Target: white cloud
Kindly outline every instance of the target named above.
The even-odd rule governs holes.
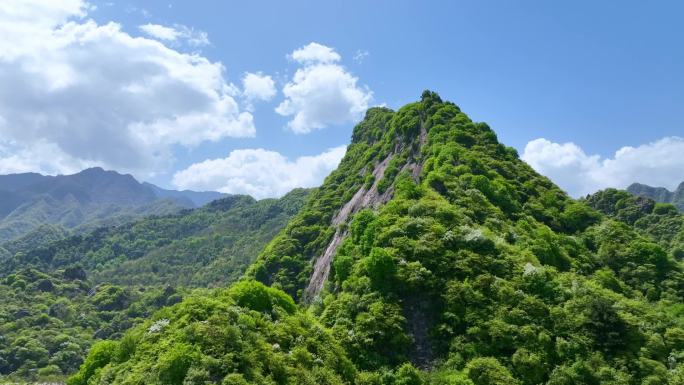
[[[340,56],[332,49],[316,43],[311,43],[305,47],[294,51],[290,56],[295,60],[305,65],[298,69],[294,75],[293,79],[285,85],[282,91],[285,98],[276,109],[276,113],[286,116],[293,116],[287,126],[295,133],[302,134],[334,124],[340,124],[360,119],[363,115],[372,99],[372,92],[365,87],[357,86],[358,79],[347,72],[345,68],[335,63],[340,60]]]
[[[190,45],[196,47],[208,45],[210,44],[207,33],[203,31],[197,31],[192,28],[179,24],[174,25],[174,27],[170,27],[157,24],[149,24],[139,26],[139,29],[148,35],[154,38],[170,42],[185,41]]]
[[[147,24],[139,26],[139,29],[152,37],[163,40],[167,40],[174,41],[179,37],[180,33],[176,29],[156,24]]]
[[[211,190],[232,193],[248,194],[258,199],[269,197],[279,197],[297,187],[317,187],[329,173],[337,167],[346,150],[346,146],[339,146],[328,150],[318,155],[297,157],[293,162],[278,152],[261,149],[244,149],[232,151],[226,158],[207,160],[192,165],[186,169],[176,173],[173,178],[173,184],[182,189]]]
[[[582,196],[608,187],[625,188],[630,184],[636,182],[673,189],[684,179],[684,138],[674,137],[666,137],[659,140],[636,147],[621,147],[612,158],[603,159],[598,155],[587,155],[580,147],[573,143],[557,144],[542,138],[533,140],[526,145],[522,158],[540,173],[547,176],[575,197]]]
[[[271,99],[275,96],[277,91],[276,89],[274,80],[270,76],[259,73],[246,73],[243,77],[242,81],[243,85],[243,95],[249,100],[260,100],[267,101]]]
[[[6,144],[0,147],[0,174],[5,174],[31,172],[38,170],[48,174],[72,174],[80,171],[86,168],[103,165],[97,162],[90,162],[75,158],[67,154],[54,144],[46,142],[42,140],[39,140],[27,146],[15,147],[10,144]]]
[[[357,50],[353,57],[353,60],[358,63],[361,64],[370,54],[368,51],[364,50]]]
[[[332,48],[313,42],[305,46],[292,52],[289,57],[293,60],[303,64],[320,63],[333,63],[341,60],[341,56]]]
[[[71,172],[82,165],[98,165],[144,176],[169,165],[173,158],[172,149],[177,146],[191,147],[207,141],[216,141],[229,137],[249,137],[255,134],[252,114],[240,109],[235,99],[238,92],[225,77],[225,70],[221,63],[211,61],[201,55],[184,53],[171,48],[156,40],[131,36],[115,23],[101,25],[85,18],[90,7],[82,1],[72,0],[39,1],[5,0],[0,3],[0,102],[0,170],[28,170],[49,173]]]

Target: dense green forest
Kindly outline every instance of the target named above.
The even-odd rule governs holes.
[[[0,264],[0,275],[5,275],[24,267],[33,267],[43,271],[50,271],[77,264],[85,269],[94,282],[105,282],[129,285],[187,285],[199,287],[222,285],[237,278],[271,238],[287,223],[288,219],[296,213],[308,194],[308,190],[296,189],[279,200],[269,199],[257,201],[248,196],[234,195],[214,201],[199,209],[186,210],[176,214],[150,217],[130,223],[114,227],[104,227],[83,235],[76,235],[35,247],[16,251],[14,256]]]
[[[40,379],[45,381],[62,379],[65,373],[72,373],[77,370],[90,346],[95,339],[117,338],[130,327],[142,321],[161,306],[170,305],[180,300],[181,296],[173,287],[160,288],[126,287],[107,284],[95,285],[89,283],[83,270],[76,268],[69,268],[50,274],[42,273],[34,269],[26,269],[7,276],[0,281],[0,295],[3,300],[0,312],[0,380],[7,376],[7,380],[21,380]]]
[[[182,295],[196,288],[228,285],[240,276],[265,245],[301,207],[310,191],[298,188],[280,199],[255,200],[246,196],[231,196],[214,201],[199,209],[186,210],[176,214],[150,217],[120,226],[101,228],[88,234],[65,237],[55,226],[45,226],[43,235],[26,236],[10,243],[13,256],[0,264],[0,380],[59,380],[77,371],[93,341],[121,337],[124,331],[146,319],[158,308],[179,302]]]
[[[624,191],[613,189],[607,189],[588,196],[585,200],[590,206],[613,218],[632,226],[641,234],[656,241],[678,261],[684,260],[684,218],[672,204],[656,202],[652,199],[642,196],[636,196]]]
[[[97,343],[69,384],[258,384],[457,385],[684,384],[684,277],[681,264],[681,215],[671,206],[610,189],[577,202],[518,158],[516,151],[499,143],[495,133],[486,124],[473,122],[455,105],[426,90],[420,101],[395,110],[372,107],[354,130],[352,141],[338,169],[315,191],[288,225],[267,245],[242,281],[232,287],[194,295],[157,313],[116,340]]]

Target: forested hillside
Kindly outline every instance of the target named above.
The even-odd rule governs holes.
[[[632,226],[641,234],[656,241],[667,251],[679,261],[684,260],[684,215],[679,212],[676,207],[668,203],[659,203],[650,198],[644,196],[634,195],[628,192],[614,189],[607,189],[591,195],[586,198],[586,202],[592,207],[613,218]]]
[[[268,199],[257,201],[250,197],[235,195],[211,202],[203,208],[183,211],[177,214],[151,217],[116,227],[104,227],[83,235],[76,235],[42,246],[24,249],[0,265],[0,274],[4,275],[28,266],[45,271],[51,271],[76,264],[85,269],[94,282],[106,282],[130,285],[168,284],[198,286],[221,285],[236,279],[264,246],[287,222],[298,210],[307,195],[307,190],[297,189],[278,200]]]
[[[288,225],[268,244],[243,281],[229,289],[193,297],[159,312],[118,340],[97,344],[69,384],[370,384],[386,385],[451,384],[467,385],[684,384],[684,280],[674,235],[660,233],[658,221],[677,220],[669,207],[654,205],[641,222],[610,212],[623,208],[608,198],[606,204],[574,200],[519,159],[516,151],[499,143],[496,135],[486,124],[473,122],[455,105],[426,90],[420,101],[395,110],[372,107],[355,130],[344,159]]]
[[[0,381],[61,380],[65,374],[74,372],[80,365],[94,340],[120,337],[124,331],[143,320],[162,306],[178,302],[182,296],[173,287],[159,288],[125,287],[107,284],[93,285],[87,280],[84,272],[76,267],[48,274],[32,269],[25,269],[0,279],[0,297],[2,301],[0,308]]]
[[[638,183],[634,183],[627,188],[627,191],[635,195],[647,197],[652,199],[660,203],[671,203],[682,212],[684,212],[684,181],[673,191],[670,191],[662,187],[653,187]]]
[[[181,296],[195,288],[228,285],[237,279],[263,248],[301,207],[310,191],[297,188],[280,199],[255,200],[247,196],[231,196],[214,201],[202,208],[183,211],[177,214],[151,217],[117,227],[102,228],[88,234],[72,236],[52,242],[44,240],[38,243],[48,245],[31,248],[31,238],[13,242],[14,256],[0,265],[0,381],[59,380],[76,371],[94,341],[120,337],[124,331],[139,323],[159,308],[180,301]]]

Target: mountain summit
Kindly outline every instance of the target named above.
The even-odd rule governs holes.
[[[661,187],[653,187],[638,183],[634,183],[627,188],[627,191],[635,195],[647,197],[661,203],[670,203],[674,205],[682,212],[684,212],[684,181],[673,191],[669,191],[668,189]]]
[[[225,195],[220,193],[165,190],[151,184],[138,182],[134,177],[96,167],[87,169],[72,175],[46,176],[34,173],[0,175],[0,242],[26,235],[43,225],[56,225],[64,229],[90,229],[101,225],[122,223],[145,215],[171,213],[184,208],[197,207]]]
[[[517,151],[498,142],[497,136],[486,124],[474,122],[455,105],[426,90],[419,101],[398,109],[372,108],[355,128],[346,156],[288,225],[268,244],[239,284],[212,294],[190,298],[159,313],[117,342],[97,345],[70,384],[105,383],[188,384],[458,384],[467,385],[552,384],[681,384],[684,379],[684,333],[680,304],[684,299],[684,274],[672,252],[624,222],[606,215],[569,196],[518,158]]]

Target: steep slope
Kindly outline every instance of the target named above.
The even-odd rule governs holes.
[[[421,100],[394,111],[384,108],[371,108],[356,129],[343,161],[280,234],[269,243],[246,275],[286,292],[311,311],[341,345],[357,370],[354,380],[341,378],[342,383],[371,384],[626,384],[681,384],[684,376],[684,313],[681,305],[684,295],[682,267],[664,248],[626,223],[597,212],[582,201],[575,201],[519,159],[515,150],[501,145],[487,124],[472,122],[458,107],[426,91]],[[155,350],[131,351],[124,360],[104,360],[108,383],[129,383],[122,369],[148,366],[170,353],[174,343],[183,343],[199,355],[188,358],[186,369],[229,368],[247,378],[251,370],[239,364],[254,357],[236,347],[223,348],[219,358],[205,344],[209,337],[190,338],[192,331],[222,311],[211,312],[200,319],[170,321],[176,330]],[[230,382],[224,369],[202,383],[269,383],[286,384],[294,382],[266,370],[266,378],[249,377],[246,382]],[[181,384],[189,373],[189,369],[169,384]],[[331,368],[314,360],[313,367]],[[310,359],[298,364],[311,369]]]
[[[670,203],[677,207],[682,212],[684,212],[684,181],[674,191],[670,191],[662,187],[653,187],[638,183],[634,183],[627,188],[627,191],[635,195],[647,197],[652,199],[660,203]]]
[[[180,300],[180,295],[194,287],[221,286],[232,283],[241,275],[263,247],[301,207],[309,191],[297,188],[282,198],[257,201],[248,196],[231,196],[214,201],[202,208],[184,211],[178,214],[147,218],[115,228],[104,228],[88,234],[69,237],[32,250],[24,248],[26,242],[30,243],[35,240],[19,240],[10,244],[19,252],[0,266],[0,381],[57,381],[75,372],[93,343],[104,338],[118,338],[126,330],[151,315],[153,311],[164,305],[171,305]]]
[[[113,171],[106,171],[100,168],[91,168],[72,175],[46,176],[33,173],[5,175],[0,175],[0,242],[16,239],[33,231],[39,226],[47,224],[56,225],[79,232],[85,232],[101,226],[122,224],[143,216],[173,213],[185,208],[197,207],[224,195],[220,193],[165,190],[153,185],[136,181],[131,175],[123,175]]]

